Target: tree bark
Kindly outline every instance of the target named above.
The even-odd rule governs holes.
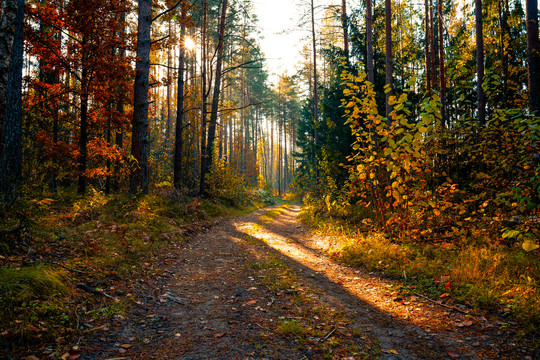
[[[13,18],[10,13],[13,9],[4,3],[11,1],[4,1],[0,34],[0,49],[9,50],[10,56],[3,59],[0,69],[7,65],[7,82],[3,84],[2,79],[0,81],[5,87],[0,88],[0,97],[2,97],[1,120],[3,138],[0,148],[0,198],[2,207],[8,206],[16,200],[18,193],[18,188],[22,175],[22,76],[24,45],[24,0],[17,0],[15,7],[15,14]],[[14,29],[12,34],[9,28]]]
[[[484,52],[483,29],[482,6],[482,0],[475,0],[476,33],[476,43],[477,53],[476,57],[477,65],[477,107],[478,123],[482,126],[486,123],[485,115],[485,96],[484,91],[482,86],[484,77]]]
[[[206,88],[207,72],[206,61],[207,63],[206,55],[207,15],[207,0],[203,0],[203,22],[201,38],[201,64],[202,62],[201,71],[201,127],[200,150],[201,154],[200,163],[200,170],[199,193],[203,195],[205,188],[205,160],[206,152],[207,126],[206,122],[207,116],[207,92]]]
[[[317,186],[319,182],[319,164],[318,149],[319,145],[318,128],[318,84],[317,61],[316,38],[315,28],[314,11],[314,0],[311,0],[311,16],[312,34],[313,56],[313,74],[314,78],[313,85],[314,102],[313,111],[313,121],[315,157],[315,174]]]
[[[118,86],[117,90],[118,100],[116,104],[116,111],[120,114],[124,114],[124,107],[125,97],[122,90],[122,86]],[[120,161],[116,161],[114,167],[114,177],[112,186],[114,191],[118,192],[120,186],[119,175],[121,166]],[[115,143],[118,148],[123,149],[123,129],[119,125],[115,132]],[[126,24],[126,13],[124,10],[120,15],[119,22],[121,23],[122,31],[121,29],[123,35],[125,32]],[[121,45],[119,51],[119,55],[123,60],[126,56],[126,51],[125,40],[122,47]],[[124,2],[121,3],[124,5]]]
[[[437,0],[438,4],[438,29],[439,51],[439,72],[440,90],[441,112],[441,126],[444,128],[446,125],[447,120],[446,109],[446,88],[445,65],[444,52],[443,29],[443,13],[442,0]]]
[[[167,116],[165,142],[168,147],[168,141],[170,137],[171,133],[172,126],[171,121],[172,123],[171,108],[171,93],[172,79],[171,70],[172,64],[171,45],[169,45],[167,49],[167,79],[166,94]],[[168,29],[169,37],[172,38],[172,27],[171,25],[172,19],[168,19]]]
[[[426,65],[425,74],[426,88],[428,96],[431,97],[432,86],[431,82],[431,78],[430,73],[431,75],[430,50],[430,26],[429,5],[428,0],[425,0],[424,5],[425,3],[425,37],[424,35],[425,42],[425,67]]]
[[[88,139],[88,102],[89,98],[88,89],[88,69],[84,63],[81,78],[81,89],[80,100],[81,104],[80,113],[80,127],[79,144],[78,185],[78,194],[84,194],[86,190],[86,181],[87,159],[88,151],[87,147]],[[83,40],[83,49],[87,42]]]
[[[134,99],[132,125],[132,143],[131,154],[136,161],[130,177],[130,193],[135,194],[139,192],[147,193],[149,184],[148,175],[148,157],[149,153],[148,142],[148,121],[149,103],[148,99],[149,87],[150,52],[151,38],[151,6],[152,0],[138,0],[139,7],[138,16],[137,51],[136,73],[134,87]]]
[[[392,95],[393,77],[393,66],[392,43],[392,17],[391,0],[385,0],[385,32],[386,40],[385,38],[386,60],[386,80],[385,85],[390,88],[386,90],[386,111],[387,123],[389,127],[392,121],[390,115],[392,111],[392,107],[389,102]]]
[[[434,17],[433,4],[433,0],[429,0],[429,12],[430,32],[429,36],[430,46],[430,67],[431,81],[432,87],[435,87],[437,83],[436,64],[436,59],[435,36],[435,28]]]
[[[374,74],[373,46],[373,25],[372,16],[373,18],[372,0],[366,0],[366,44],[367,50],[366,48],[367,56],[367,73],[368,81],[373,84],[375,83]]]
[[[175,139],[173,173],[173,181],[175,189],[181,189],[183,184],[183,168],[182,164],[183,154],[183,131],[185,114],[184,107],[184,78],[185,56],[186,17],[186,11],[184,8],[181,15],[180,44],[178,78],[177,101]]]
[[[499,31],[499,50],[500,54],[502,71],[503,91],[503,95],[504,107],[508,107],[508,63],[506,55],[505,38],[505,34],[507,25],[506,16],[506,10],[503,5],[502,0],[498,0]]]
[[[2,122],[4,119],[4,115],[6,108],[6,97],[9,90],[8,83],[12,51],[15,34],[16,19],[18,6],[18,0],[3,0],[2,4],[0,22],[0,52],[3,56],[0,59],[0,131],[3,131]],[[3,138],[3,133],[0,133],[0,155],[2,150],[4,141]]]
[[[201,177],[202,184],[204,185],[203,179],[209,172],[212,166],[213,159],[212,154],[214,146],[215,136],[217,123],[219,103],[221,87],[222,67],[224,51],[224,45],[228,0],[222,0],[222,6],[218,37],[217,56],[215,75],[215,81],[213,91],[213,95],[210,118],[208,132],[208,140],[206,150],[206,156],[204,157],[203,170]],[[205,194],[205,190],[204,186],[201,186],[201,194]]]
[[[527,32],[527,43],[528,65],[529,100],[530,107],[530,111],[536,115],[540,115],[540,56],[539,37],[538,14],[538,0],[527,0],[526,4]]]
[[[347,8],[347,4],[346,0],[342,0],[342,11],[341,18],[343,30],[344,51],[347,62],[348,61],[349,55],[349,44],[348,27]]]

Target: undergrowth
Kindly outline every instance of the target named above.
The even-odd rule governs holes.
[[[61,347],[67,342],[123,314],[126,301],[131,299],[130,281],[159,274],[158,266],[168,247],[182,241],[190,234],[208,225],[208,221],[218,216],[232,216],[247,212],[263,205],[264,200],[254,196],[246,206],[232,206],[228,200],[189,197],[169,187],[161,187],[148,195],[137,197],[125,195],[106,195],[96,190],[83,197],[68,191],[51,194],[35,199],[21,199],[15,208],[2,214],[0,224],[0,345],[11,353],[24,352],[31,353],[32,344],[53,342],[52,348]],[[80,289],[80,284],[109,295],[103,297]]]
[[[540,329],[540,297],[538,291],[540,280],[540,262],[535,252],[525,252],[518,243],[506,245],[504,241],[478,237],[466,244],[458,244],[444,240],[421,243],[394,239],[387,235],[369,230],[341,219],[333,219],[315,216],[305,209],[299,214],[302,221],[328,237],[329,254],[334,260],[348,265],[364,267],[372,271],[377,271],[391,276],[402,284],[404,290],[411,293],[419,292],[434,298],[440,298],[448,303],[464,305],[472,312],[490,313],[505,317],[510,321],[518,321],[523,327],[522,336],[535,336]]]

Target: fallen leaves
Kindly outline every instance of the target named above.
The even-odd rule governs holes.
[[[81,354],[81,352],[79,346],[73,346],[68,352],[64,353],[61,357],[62,360],[75,360],[79,358]]]
[[[473,325],[473,321],[469,320],[466,320],[460,323],[456,324],[457,327],[469,327]]]

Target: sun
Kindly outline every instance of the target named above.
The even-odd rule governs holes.
[[[185,49],[190,50],[191,50],[195,49],[196,45],[193,39],[189,37],[185,37],[184,41],[184,45]]]

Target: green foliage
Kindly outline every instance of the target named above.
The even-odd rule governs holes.
[[[284,334],[290,334],[295,336],[299,338],[299,339],[303,339],[305,332],[306,332],[303,326],[295,319],[287,319],[283,318],[278,326],[279,331]]]
[[[538,238],[539,223],[536,216],[540,202],[538,190],[538,166],[535,162],[536,143],[539,138],[539,118],[530,117],[517,110],[496,110],[485,128],[479,129],[475,121],[463,120],[449,129],[440,128],[440,103],[437,95],[424,101],[418,118],[409,121],[410,114],[407,108],[407,92],[390,99],[393,109],[390,122],[378,114],[371,84],[365,80],[365,73],[356,77],[345,71],[341,77],[348,87],[344,90],[343,105],[346,109],[348,123],[356,140],[352,146],[354,152],[350,159],[349,182],[343,191],[348,193],[349,199],[357,205],[372,209],[370,217],[363,222],[373,224],[393,237],[420,240],[441,236],[454,238],[458,241],[466,238],[468,232],[463,231],[464,226],[473,227],[487,235],[496,236],[502,233],[505,224],[510,225],[529,237]],[[336,203],[327,199],[326,206],[329,210]],[[527,249],[532,247],[528,242]]]
[[[273,203],[270,192],[267,190],[252,187],[247,184],[243,177],[235,173],[234,169],[223,159],[219,160],[215,159],[210,174],[207,179],[208,191],[209,195],[213,198],[223,200],[227,202],[231,205],[237,207],[245,206],[253,204],[269,204]]]
[[[69,293],[64,277],[61,273],[42,267],[29,266],[20,268],[8,268],[0,267],[0,328],[4,329],[11,328],[10,334],[24,340],[30,339],[38,329],[45,330],[48,325],[43,319],[52,319],[56,322],[65,325],[69,319],[67,312],[62,306],[63,301]],[[4,341],[9,341],[10,336],[0,337],[0,345]],[[45,333],[54,336],[55,332],[50,330]]]

